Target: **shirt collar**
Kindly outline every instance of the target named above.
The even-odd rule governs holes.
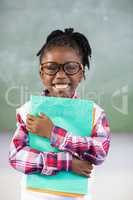
[[[49,91],[46,89],[42,91],[41,95],[44,96],[48,96]],[[74,99],[75,98],[79,98],[79,96],[78,96],[76,91],[75,91],[71,98]]]

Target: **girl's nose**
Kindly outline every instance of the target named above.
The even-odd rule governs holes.
[[[56,73],[56,77],[62,78],[67,77],[67,75],[63,69],[64,68],[60,68],[60,70]]]

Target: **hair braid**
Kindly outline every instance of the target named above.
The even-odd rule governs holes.
[[[89,43],[87,39],[83,34],[76,32],[74,34],[73,32],[73,37],[74,39],[77,43],[80,49],[82,55],[83,65],[87,65],[88,66],[88,70],[90,66],[89,63],[89,56],[91,59],[91,48]]]

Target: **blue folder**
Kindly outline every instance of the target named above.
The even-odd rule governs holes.
[[[93,103],[92,101],[77,99],[63,98],[55,97],[35,96],[31,96],[31,104],[32,110],[31,114],[36,116],[40,113],[43,113],[51,119],[55,125],[63,128],[68,131],[72,134],[76,136],[91,136],[92,127]],[[27,188],[31,188],[41,190],[47,190],[51,191],[68,193],[81,194],[83,195],[88,193],[88,187],[89,181],[87,177],[81,176],[72,172],[60,171],[56,175],[52,176],[43,175],[39,173],[27,175]],[[60,150],[56,148],[51,146],[49,139],[33,134],[29,132],[29,145],[33,148],[46,152],[60,152]]]

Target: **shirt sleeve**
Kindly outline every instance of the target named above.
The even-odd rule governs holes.
[[[109,149],[110,141],[110,132],[109,123],[106,116],[105,112],[101,112],[101,113],[96,123],[93,128],[91,136],[83,136],[85,137],[79,136],[73,136],[72,134],[61,128],[56,126],[53,128],[50,140],[51,140],[51,145],[63,151],[67,151],[72,153],[72,154],[81,158],[82,159],[90,161],[94,164],[96,165],[100,164],[104,161]]]
[[[61,152],[57,153],[51,152],[42,152],[32,148],[28,145],[28,133],[26,127],[19,114],[17,114],[17,128],[13,137],[10,145],[9,156],[9,162],[13,168],[26,174],[30,174],[38,172],[45,175],[55,175],[57,171],[59,171],[63,170],[67,171],[71,170],[72,160],[72,155],[68,152]]]

